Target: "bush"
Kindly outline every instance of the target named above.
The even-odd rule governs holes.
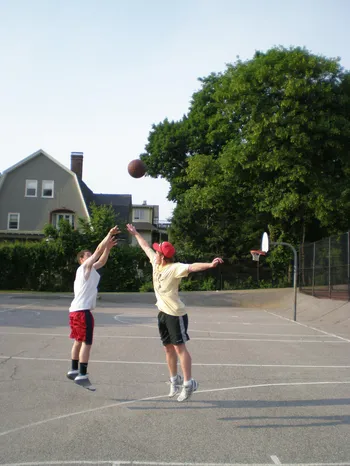
[[[186,279],[183,279],[180,283],[179,290],[182,291],[197,291],[200,289],[200,285],[198,281],[197,280],[193,280],[190,278]]]
[[[203,291],[212,291],[217,289],[216,282],[216,280],[212,277],[210,276],[206,278],[200,283],[200,290]]]
[[[142,284],[139,289],[140,292],[152,292],[154,291],[153,282],[151,281],[149,281]]]

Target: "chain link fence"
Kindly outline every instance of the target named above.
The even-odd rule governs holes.
[[[350,245],[349,240],[350,236],[350,232],[348,232],[337,236],[332,236],[313,243],[305,244],[301,244],[299,252],[299,281],[300,291],[316,297],[346,300],[350,300]]]

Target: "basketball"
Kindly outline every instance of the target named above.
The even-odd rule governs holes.
[[[139,159],[136,159],[129,162],[128,167],[128,173],[134,178],[140,178],[144,176],[146,172],[146,166],[143,161]]]

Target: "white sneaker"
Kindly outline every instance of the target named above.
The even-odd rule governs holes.
[[[66,375],[68,379],[73,380],[79,375],[79,370],[70,370]]]
[[[171,382],[170,380],[170,391],[168,396],[170,397],[174,397],[177,393],[179,393],[181,385],[183,384],[183,380],[182,376],[178,374],[175,382]]]
[[[91,383],[87,375],[78,375],[74,380],[74,382],[78,385],[82,386],[82,387],[87,389],[91,391],[95,391],[96,389]]]
[[[191,384],[187,386],[183,385],[182,388],[181,392],[177,399],[178,402],[182,402],[190,399],[190,396],[191,398],[193,392],[197,390],[199,384],[198,384],[196,380],[192,379],[192,383]]]

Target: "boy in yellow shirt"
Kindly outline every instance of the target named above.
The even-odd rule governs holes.
[[[159,311],[158,318],[159,333],[166,353],[166,359],[170,375],[170,390],[169,397],[173,397],[179,393],[177,401],[182,402],[189,399],[193,392],[197,390],[198,384],[196,380],[192,378],[191,369],[191,356],[186,347],[186,343],[189,339],[188,330],[188,318],[184,303],[180,299],[178,293],[179,285],[182,279],[192,272],[199,272],[216,267],[224,261],[220,258],[216,258],[210,263],[195,263],[191,264],[175,263],[173,258],[176,252],[174,247],[170,242],[154,243],[153,250],[133,225],[127,224],[127,231],[135,237],[138,243],[150,260],[153,268],[153,281],[154,289],[157,300],[156,305]],[[179,358],[184,380],[177,372],[177,364]],[[181,384],[182,388],[180,393]]]

